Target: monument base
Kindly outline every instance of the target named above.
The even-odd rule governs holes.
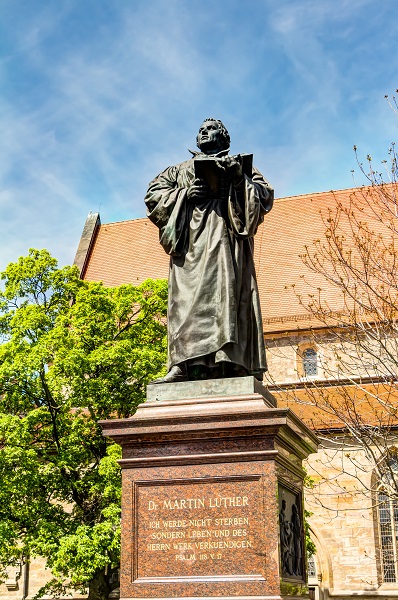
[[[148,386],[148,401],[140,405],[132,419],[102,421],[103,432],[123,447],[123,457],[120,463],[123,470],[122,523],[121,599],[186,598],[256,598],[277,600],[282,597],[281,589],[305,586],[304,537],[302,495],[302,460],[317,449],[317,441],[311,431],[289,410],[276,407],[274,399],[264,386],[251,377],[243,378],[154,385]]]

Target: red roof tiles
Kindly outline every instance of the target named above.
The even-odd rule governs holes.
[[[95,238],[83,278],[92,281],[102,281],[107,286],[116,286],[126,283],[139,284],[147,278],[157,279],[168,277],[169,258],[164,252],[158,241],[158,230],[148,219],[138,219],[101,225]]]
[[[311,245],[314,240],[324,235],[325,227],[322,216],[338,202],[347,204],[355,189],[333,191],[277,199],[272,210],[266,217],[255,238],[255,262],[260,293],[265,333],[303,329],[320,324],[311,319],[299,302],[298,297],[299,293],[308,294],[310,283],[314,288],[321,287],[326,289],[329,306],[336,311],[342,311],[342,297],[338,289],[331,286],[326,287],[322,276],[309,273],[299,256],[305,252],[305,244]],[[138,284],[147,278],[167,278],[169,259],[159,244],[157,228],[146,218],[100,225],[90,251],[83,275],[84,279],[104,282],[105,286],[115,286],[124,283]],[[305,282],[302,278],[303,272],[307,274]]]

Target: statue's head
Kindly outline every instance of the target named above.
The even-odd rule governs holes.
[[[224,150],[228,150],[230,146],[230,136],[225,126],[220,120],[212,118],[206,118],[204,121],[199,130],[196,140],[198,148],[206,154],[215,154]]]

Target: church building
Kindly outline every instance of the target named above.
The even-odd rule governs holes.
[[[379,407],[388,393],[391,402],[391,392],[374,372],[364,369],[364,361],[355,364],[348,359],[349,352],[339,344],[337,314],[344,320],[347,309],[347,298],[320,273],[308,268],[304,255],[324,239],[328,216],[338,207],[348,207],[358,189],[345,189],[276,199],[273,209],[265,218],[256,235],[254,258],[260,295],[268,365],[267,384],[281,406],[288,406],[319,435],[321,445],[318,454],[310,456],[306,466],[308,477],[306,500],[311,538],[317,549],[307,562],[311,597],[319,599],[336,598],[343,600],[359,595],[369,599],[398,597],[398,502],[385,491],[385,482],[378,480],[380,473],[369,458],[371,451],[352,435],[345,419],[339,417],[342,403],[346,403],[346,410],[357,407],[362,416],[371,396]],[[75,259],[83,279],[103,282],[105,286],[115,286],[126,283],[139,284],[147,278],[167,278],[169,259],[159,244],[157,228],[146,218],[112,223],[101,224],[99,214],[89,213]],[[333,318],[328,326],[307,308],[314,294],[322,293]],[[393,446],[395,438],[394,425],[389,422],[386,445]],[[375,416],[368,407],[367,417],[370,423]],[[377,447],[378,460],[383,461],[382,451]],[[377,230],[381,227],[375,218],[372,226]]]

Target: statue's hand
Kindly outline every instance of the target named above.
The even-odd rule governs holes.
[[[191,186],[187,190],[187,195],[189,200],[192,201],[198,200],[202,200],[209,196],[209,187],[206,182],[202,179],[196,178],[193,182]]]
[[[240,183],[243,179],[242,160],[241,155],[235,156],[227,156],[222,158],[218,160],[219,166],[223,168],[228,175],[231,180],[236,184]]]

